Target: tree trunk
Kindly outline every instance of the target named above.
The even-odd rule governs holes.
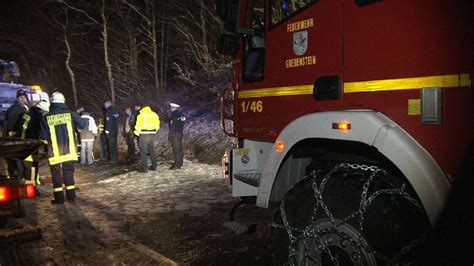
[[[103,24],[103,28],[102,32],[103,38],[104,56],[105,64],[107,68],[107,71],[110,88],[111,96],[111,101],[115,103],[115,92],[113,76],[111,63],[110,63],[108,51],[108,38],[107,23],[107,19],[105,13],[105,8],[106,0],[102,0],[102,8],[101,13]]]
[[[78,100],[77,91],[76,87],[75,74],[73,70],[70,65],[70,63],[72,52],[70,44],[67,33],[68,17],[68,12],[69,11],[65,10],[66,22],[64,26],[63,27],[63,33],[65,45],[66,45],[67,55],[65,62],[65,66],[68,72],[70,77],[72,90],[73,94],[74,109],[78,108]]]
[[[165,14],[164,9],[164,5],[160,8],[162,8],[161,30],[161,39],[160,68],[160,72],[161,82],[160,86],[161,88],[162,96],[164,99],[166,92],[165,82],[164,67],[164,60],[165,40],[164,27],[165,23],[164,22],[165,18],[164,16]]]
[[[157,43],[156,24],[155,3],[155,1],[152,2],[151,11],[152,20],[151,27],[152,38],[153,60],[154,84],[157,98],[158,100],[162,100],[163,95],[160,86],[158,70],[158,52]]]

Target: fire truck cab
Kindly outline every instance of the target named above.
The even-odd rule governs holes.
[[[275,214],[273,237],[274,260],[278,263],[325,265],[327,261],[344,265],[377,265],[389,263],[410,263],[417,247],[435,223],[462,165],[472,151],[474,114],[472,85],[473,65],[473,3],[468,0],[446,1],[442,0],[394,1],[366,0],[217,0],[217,13],[223,19],[225,30],[221,36],[218,49],[221,53],[233,56],[233,84],[222,91],[222,127],[225,133],[238,139],[238,148],[229,150],[225,164],[234,197],[254,198],[257,206],[267,208],[273,202],[279,203],[279,211]]]

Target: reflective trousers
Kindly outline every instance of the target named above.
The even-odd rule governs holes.
[[[53,181],[54,200],[59,203],[64,203],[64,189],[66,192],[66,196],[69,201],[74,201],[76,196],[75,192],[74,171],[74,162],[73,161],[69,162],[65,162],[60,164],[50,165],[50,168]],[[62,186],[64,182],[65,187]]]

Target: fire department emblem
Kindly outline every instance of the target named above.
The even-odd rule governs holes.
[[[294,52],[297,56],[301,56],[302,55],[307,51],[308,43],[308,32],[306,31],[302,31],[298,32],[294,32],[293,35],[293,48]]]

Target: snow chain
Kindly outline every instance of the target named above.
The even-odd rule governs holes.
[[[315,198],[317,202],[314,207],[311,220],[313,221],[317,212],[321,208],[330,220],[332,228],[327,228],[315,231],[314,227],[310,224],[306,226],[303,230],[290,226],[285,211],[285,203],[282,199],[280,206],[280,210],[283,224],[272,223],[272,227],[287,231],[289,240],[288,257],[288,261],[289,265],[298,265],[299,263],[296,248],[299,243],[303,243],[305,252],[304,258],[307,258],[318,264],[322,263],[316,258],[312,258],[308,252],[309,248],[305,240],[311,238],[318,242],[316,249],[327,254],[334,265],[339,265],[338,260],[330,253],[332,252],[320,236],[329,233],[335,233],[349,244],[356,249],[360,249],[372,254],[379,259],[387,263],[395,262],[408,253],[422,241],[425,237],[427,232],[424,233],[420,239],[416,239],[400,249],[401,250],[390,259],[370,247],[365,241],[361,241],[364,228],[364,214],[368,206],[378,197],[382,195],[400,195],[407,200],[413,205],[423,212],[423,208],[416,199],[412,198],[406,191],[406,183],[397,189],[386,189],[380,190],[368,195],[369,188],[374,179],[390,174],[385,170],[376,166],[352,163],[341,163],[332,168],[324,177],[318,188],[317,177],[321,175],[321,170],[313,170],[310,175]],[[322,196],[325,185],[331,176],[341,169],[348,169],[361,170],[369,176],[363,185],[363,189],[360,204],[358,210],[340,220],[335,218],[323,200]],[[357,241],[338,231],[338,226],[356,217],[358,217],[359,226],[358,241]]]

